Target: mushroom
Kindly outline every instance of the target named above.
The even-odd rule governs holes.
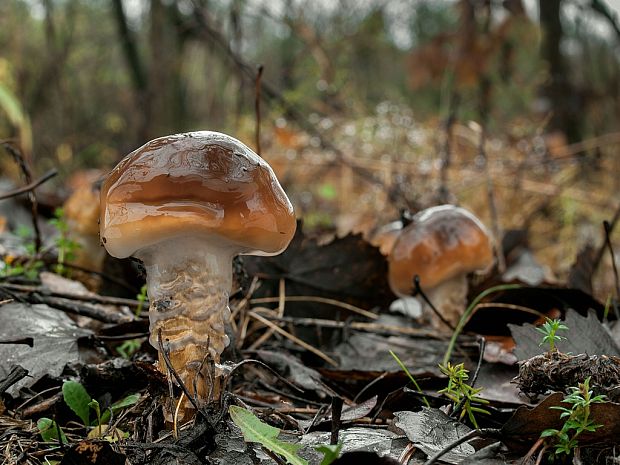
[[[114,168],[101,187],[100,238],[109,253],[118,258],[133,256],[141,260],[146,268],[149,301],[150,343],[160,351],[161,344],[168,350],[171,365],[193,398],[204,402],[219,396],[220,370],[216,368],[214,379],[207,369],[207,360],[220,363],[220,355],[230,341],[223,328],[230,316],[228,305],[232,276],[232,259],[235,254],[274,255],[284,250],[292,239],[296,226],[294,211],[289,200],[268,164],[243,143],[225,134],[204,131],[167,136],[152,140],[128,155]],[[163,355],[159,352],[159,369],[171,379]],[[170,402],[166,408],[168,421],[173,408]],[[183,408],[191,409],[186,399]]]
[[[493,242],[487,229],[473,214],[462,208],[451,205],[441,205],[421,211],[412,218],[412,222],[401,231],[388,258],[390,287],[400,297],[410,297],[414,290],[414,279],[416,275],[420,277],[420,286],[433,304],[449,324],[456,325],[465,308],[467,292],[467,274],[474,271],[487,272],[494,264]],[[438,328],[443,323],[433,312],[429,317],[431,324]]]
[[[404,226],[403,221],[401,220],[396,220],[384,225],[379,228],[370,236],[369,241],[373,246],[378,247],[381,253],[385,256],[389,256],[390,253],[394,245]]]

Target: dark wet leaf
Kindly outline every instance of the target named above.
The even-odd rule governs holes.
[[[400,462],[388,457],[382,457],[373,452],[348,452],[331,464],[333,465],[398,465]]]
[[[334,351],[340,361],[339,368],[343,370],[354,370],[380,372],[399,372],[400,368],[388,351],[393,350],[412,373],[435,371],[437,366],[441,361],[447,345],[446,341],[422,337],[418,338],[393,336],[385,336],[364,332],[351,331],[347,340],[336,347]]]
[[[508,465],[508,462],[501,455],[502,444],[500,442],[496,442],[481,449],[461,462],[460,465]]]
[[[284,352],[277,352],[262,350],[257,351],[257,356],[277,371],[295,384],[307,390],[313,391],[323,395],[335,396],[336,394],[322,381],[322,377],[320,373],[306,366],[293,356]]]
[[[579,289],[588,294],[592,294],[593,290],[592,285],[592,277],[596,269],[596,258],[597,252],[593,246],[587,243],[578,253],[574,262],[571,266],[568,278],[568,286]]]
[[[361,403],[353,405],[347,405],[343,406],[340,418],[341,422],[344,423],[365,417],[373,410],[377,403],[377,396],[375,396]],[[305,429],[309,428],[313,423],[311,420],[298,420],[298,424]],[[315,421],[314,426],[331,421],[332,418],[331,413],[320,420]]]
[[[329,297],[354,303],[368,309],[378,305],[388,305],[394,298],[387,281],[387,261],[377,248],[371,245],[358,234],[335,239],[328,244],[320,245],[315,239],[305,236],[300,225],[288,249],[280,255],[272,257],[244,257],[244,263],[249,274],[269,281],[263,285],[261,291],[271,295],[277,295],[278,282],[279,278],[286,278],[286,295],[318,296]],[[329,317],[342,310],[321,304],[287,303],[287,309],[294,308],[302,311],[312,309],[314,317]]]
[[[11,386],[6,392],[14,396],[21,387],[32,384],[43,375],[59,376],[66,364],[79,360],[78,339],[91,335],[90,331],[78,327],[66,314],[45,305],[33,305],[18,303],[13,303],[0,306],[0,340],[33,337],[33,348],[23,344],[0,344],[0,379],[6,377],[13,365],[18,364],[27,369],[32,377],[23,379]]]
[[[569,330],[558,331],[558,335],[567,338],[555,343],[560,352],[566,353],[596,355],[620,356],[620,349],[613,339],[610,333],[601,323],[593,310],[589,311],[587,317],[583,317],[573,310],[569,310],[566,314],[565,324]],[[511,331],[516,344],[514,353],[519,360],[525,360],[549,350],[546,343],[541,346],[542,336],[532,324],[524,324],[523,326],[509,325]]]
[[[395,426],[403,430],[411,442],[430,457],[448,445],[471,431],[469,427],[449,417],[440,410],[424,407],[418,412],[411,412],[407,411],[395,412]],[[466,442],[454,448],[449,452],[442,456],[441,460],[453,464],[457,464],[467,457],[475,453],[475,448]]]
[[[352,452],[369,452],[383,456],[388,456],[396,459],[408,442],[407,439],[391,431],[358,427],[352,427],[340,431],[339,438],[339,442],[343,445],[342,449],[343,455]],[[313,432],[304,435],[300,442],[305,446],[299,454],[309,459],[310,463],[319,463],[322,457],[314,448],[322,444],[328,444],[330,440],[330,432]]]
[[[590,295],[576,289],[553,287],[531,287],[525,286],[520,288],[508,290],[494,294],[485,299],[484,303],[489,304],[495,302],[519,306],[534,310],[544,315],[548,315],[553,311],[559,311],[565,314],[570,308],[582,315],[587,315],[590,309],[595,310],[598,316],[602,317],[604,310],[604,306]],[[472,332],[488,335],[510,335],[508,324],[516,325],[535,322],[539,317],[535,315],[514,309],[490,306],[478,310],[467,325],[467,329]],[[480,288],[470,291],[470,297],[476,296],[482,290],[491,286],[487,283]]]
[[[568,407],[562,401],[565,395],[561,393],[554,393],[546,398],[534,408],[519,407],[508,421],[501,429],[503,441],[509,448],[521,452],[528,450],[535,441],[539,438],[542,431],[546,429],[561,429],[564,422],[560,417],[561,411],[549,408],[559,406]],[[591,405],[591,419],[593,423],[604,425],[593,433],[583,432],[579,437],[579,445],[605,444],[609,446],[620,442],[620,404],[609,402]]]

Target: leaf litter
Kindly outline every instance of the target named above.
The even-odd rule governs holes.
[[[246,464],[273,463],[274,456],[293,464],[322,463],[329,449],[323,449],[336,437],[342,446],[338,463],[347,463],[359,454],[374,463],[402,460],[403,454],[411,450],[411,463],[419,463],[475,429],[453,418],[455,405],[438,393],[447,382],[436,366],[442,361],[450,334],[427,329],[414,319],[388,312],[394,297],[386,283],[386,257],[358,234],[323,242],[306,236],[300,228],[287,252],[279,257],[244,257],[245,284],[231,303],[241,319],[233,326],[234,345],[243,357],[257,357],[293,384],[288,386],[266,369],[249,365],[237,368],[227,387],[232,418],[250,427],[256,418],[267,432],[258,438],[243,436],[227,418],[223,404],[192,425],[165,425],[161,413],[161,397],[173,389],[152,365],[156,354],[145,341],[146,322],[130,313],[137,303],[131,294],[118,301],[88,290],[74,280],[43,273],[40,282],[26,288],[7,282],[3,292],[26,297],[26,302],[4,302],[0,307],[1,376],[9,384],[3,402],[4,415],[36,419],[51,416],[71,445],[66,453],[46,446],[66,463],[96,463],[83,454],[100,444],[87,438],[88,427],[70,428],[71,409],[58,393],[64,380],[77,379],[105,409],[129,395],[140,394],[140,403],[117,407],[109,420],[114,427],[132,434],[98,450],[111,464],[120,457],[153,463],[233,463]],[[516,463],[539,439],[542,430],[561,427],[560,413],[551,407],[562,406],[563,393],[590,375],[595,390],[615,399],[617,339],[599,319],[604,307],[585,292],[543,284],[538,278],[520,289],[486,297],[459,339],[452,361],[464,363],[476,375],[481,397],[490,401],[491,418],[478,414],[481,430],[495,431],[450,448],[440,459],[445,463]],[[614,402],[592,406],[592,420],[604,427],[579,437],[582,448],[615,445],[620,431],[620,407]],[[545,354],[533,323],[556,314],[565,315],[566,339],[558,342],[559,353]],[[515,342],[502,345],[516,358],[496,358],[479,352],[479,333],[494,341],[510,341],[509,327]],[[242,319],[252,310],[288,331],[263,337],[258,346],[247,351],[267,331],[261,324]],[[37,442],[38,430],[7,422],[22,431],[26,439],[4,441],[8,451]],[[294,335],[336,360],[339,366],[330,367],[285,334]],[[538,360],[556,366],[539,369],[548,376],[533,383],[524,375],[524,367],[536,365]],[[31,375],[12,383],[9,368],[18,361]],[[50,305],[32,304],[28,291],[44,296],[62,295],[63,301],[49,300]],[[420,388],[414,388],[389,353],[395,351]],[[118,357],[120,345],[135,341],[129,360]],[[549,395],[532,408],[531,395]],[[248,406],[261,418],[240,414]],[[345,407],[334,411],[334,399],[341,399]],[[283,307],[283,314],[269,308],[270,302]],[[537,315],[523,313],[519,307],[534,309]],[[261,283],[253,289],[247,284],[254,278]],[[34,345],[10,343],[21,338]],[[519,273],[541,271],[521,267]],[[498,310],[491,325],[487,316]],[[349,305],[370,313],[350,311]],[[73,304],[83,311],[71,313]],[[422,396],[432,407],[423,407]]]

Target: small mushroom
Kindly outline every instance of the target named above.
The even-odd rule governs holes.
[[[396,220],[384,225],[379,228],[370,236],[369,241],[373,246],[378,247],[381,253],[385,256],[389,256],[390,253],[394,245],[404,226],[402,220]]]
[[[487,272],[494,264],[493,242],[490,234],[484,225],[470,212],[462,208],[449,205],[442,205],[421,211],[412,218],[411,224],[404,228],[396,241],[389,257],[389,282],[393,291],[400,297],[410,296],[414,290],[414,276],[420,276],[420,286],[430,300],[446,320],[455,326],[465,308],[467,292],[467,274],[475,271]],[[443,323],[432,312],[428,317],[432,325],[439,329]]]
[[[169,351],[170,362],[193,397],[204,403],[212,395],[219,396],[219,369],[215,370],[215,378],[207,371],[208,359],[219,364],[220,355],[230,341],[223,328],[230,316],[228,304],[232,275],[232,259],[235,254],[274,255],[284,250],[292,238],[296,227],[294,212],[290,202],[269,165],[240,141],[221,133],[204,131],[163,137],[150,141],[124,158],[107,177],[101,188],[100,234],[104,246],[111,255],[120,258],[134,256],[142,261],[146,269],[149,300],[150,343],[159,350],[161,342]],[[159,369],[171,378],[160,350]],[[173,408],[171,404],[167,406],[168,421]],[[186,400],[184,409],[191,408]]]

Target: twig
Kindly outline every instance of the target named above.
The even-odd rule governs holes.
[[[611,221],[609,223],[609,227],[605,229],[606,236],[610,236],[614,229],[617,223],[620,219],[620,203],[616,209],[613,216]],[[605,250],[607,246],[606,240],[604,240],[596,254],[594,261],[593,268],[593,272],[597,270],[602,260]]]
[[[502,284],[487,289],[479,294],[469,305],[461,317],[451,338],[442,362],[443,365],[446,365],[450,358],[458,337],[464,328],[466,323],[474,312],[475,312],[478,304],[488,295],[497,292],[506,291],[521,288],[521,285],[517,284]]]
[[[395,335],[406,335],[416,337],[439,339],[446,339],[447,337],[428,330],[373,323],[357,322],[344,322],[325,319],[310,318],[290,317],[278,317],[269,315],[264,317],[272,321],[287,323],[291,323],[300,326],[314,326],[322,328],[336,328],[340,329],[347,328],[374,333],[379,333]],[[260,309],[256,308],[252,310],[259,313]]]
[[[398,459],[398,463],[405,465],[407,465],[416,449],[416,446],[411,442],[409,442],[403,451],[400,455]]]
[[[284,300],[287,302],[311,302],[322,303],[342,308],[370,319],[375,320],[379,317],[377,314],[353,305],[333,299],[315,296],[284,296]],[[250,304],[271,303],[280,301],[281,297],[267,297],[265,298],[257,298],[248,300]]]
[[[444,317],[433,304],[423,291],[420,284],[420,276],[415,274],[414,279],[414,290],[413,295],[414,297],[419,294],[435,314],[445,325],[449,327],[451,331],[455,331],[455,327],[448,321]]]
[[[277,314],[278,317],[283,317],[285,309],[285,279],[280,277],[279,284],[278,311]],[[272,336],[274,331],[273,329],[270,329],[261,336],[249,346],[248,350],[253,350],[259,347]]]
[[[527,453],[522,459],[519,463],[521,464],[519,465],[529,465],[531,459],[539,448],[543,445],[544,445],[545,439],[546,438],[539,438],[532,446]]]
[[[276,371],[271,367],[265,363],[258,360],[252,359],[246,359],[234,365],[226,375],[226,379],[230,378],[234,372],[236,370],[242,366],[248,364],[256,364],[266,369],[287,386],[291,389],[298,392],[302,393],[305,391],[288,380]]]
[[[475,384],[479,375],[483,360],[486,347],[486,340],[483,336],[479,336],[479,357],[478,362],[470,383],[469,383],[472,388],[475,387]]]
[[[44,183],[58,174],[58,172],[56,169],[52,169],[36,180],[26,185],[15,190],[0,194],[0,200],[3,200],[20,195],[21,194],[29,192]]]
[[[133,307],[137,307],[140,303],[138,300],[107,296],[97,295],[99,294],[81,295],[71,293],[52,291],[43,286],[33,286],[8,283],[1,283],[0,288],[15,291],[22,293],[31,293],[35,292],[43,295],[63,298],[86,302]],[[148,300],[146,302],[148,305]]]
[[[197,404],[196,400],[194,398],[189,392],[189,391],[180,377],[172,365],[169,356],[169,349],[164,346],[162,339],[162,331],[160,328],[158,331],[158,343],[159,349],[166,366],[168,373],[172,374],[175,379],[181,388],[183,392],[190,402],[194,407],[196,411],[202,415],[209,424],[209,419],[207,416]]]
[[[31,207],[31,214],[34,233],[34,237],[35,253],[36,253],[40,250],[42,243],[40,230],[38,224],[38,204],[36,196],[33,190],[31,188],[28,192],[28,196]],[[9,152],[21,170],[25,180],[29,184],[33,183],[32,174],[21,152],[11,144],[2,140],[2,144],[7,152]]]
[[[326,362],[333,366],[338,366],[338,364],[335,360],[316,348],[284,330],[274,323],[265,318],[254,311],[251,311],[247,314],[288,339],[294,343],[315,354]]]
[[[257,66],[257,71],[255,83],[255,105],[256,123],[255,121],[256,153],[260,156],[261,154],[261,143],[260,138],[261,116],[260,110],[261,92],[261,80],[264,68],[262,64]]]
[[[612,228],[610,223],[606,219],[603,223],[605,234],[605,241],[607,245],[611,258],[613,272],[614,274],[615,282],[616,298],[620,300],[620,281],[613,248],[611,241],[611,232]]]
[[[359,398],[369,389],[374,385],[379,382],[387,376],[388,376],[389,372],[388,371],[384,371],[383,373],[375,378],[363,387],[356,395],[353,400],[354,403],[357,403]]]
[[[25,295],[25,301],[34,304],[45,304],[68,313],[76,314],[82,316],[86,316],[95,320],[107,323],[121,323],[131,321],[127,316],[114,312],[108,312],[96,307],[86,304],[77,304],[68,299],[40,295],[35,293]]]
[[[343,399],[337,395],[332,398],[331,412],[332,416],[331,422],[331,426],[330,445],[336,445],[338,442],[339,433],[341,424],[341,418],[343,403]]]
[[[461,444],[473,438],[479,437],[492,438],[496,438],[500,437],[500,430],[496,429],[487,428],[485,429],[479,429],[473,430],[455,440],[446,446],[441,450],[429,458],[423,465],[431,465],[438,461],[445,454]]]
[[[17,365],[11,370],[7,377],[0,382],[0,393],[3,393],[13,385],[28,375],[29,371],[19,365]]]
[[[279,465],[286,465],[286,462],[264,446],[261,446],[261,447],[263,451],[267,455]]]

